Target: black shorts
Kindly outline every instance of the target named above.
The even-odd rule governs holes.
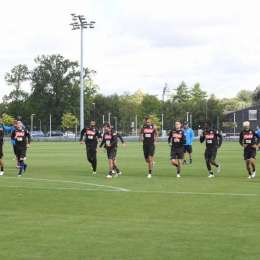
[[[16,155],[18,159],[18,160],[23,159],[27,156],[26,155],[27,148],[23,146],[17,146],[16,144]]]
[[[113,148],[111,149],[107,149],[107,158],[111,160],[115,160],[117,155],[117,148]]]
[[[3,143],[0,143],[0,159],[4,158],[3,157]]]
[[[206,149],[205,152],[204,157],[205,155],[205,160],[215,161],[217,154],[217,149]]]
[[[256,148],[246,148],[248,149],[244,149],[244,160],[255,159],[256,157]]]
[[[97,150],[97,146],[87,146],[86,144],[86,150],[87,154],[96,154]]]
[[[149,156],[152,156],[153,158],[155,151],[155,145],[153,144],[143,144],[143,148],[144,158],[147,159],[148,159]]]
[[[184,157],[184,148],[179,148],[177,149],[171,148],[171,160],[178,160],[176,159],[182,160]]]
[[[184,145],[184,153],[192,153],[192,145]]]

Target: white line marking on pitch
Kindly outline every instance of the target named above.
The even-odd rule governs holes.
[[[59,188],[57,187],[46,189],[51,190],[51,189],[56,190],[72,190],[91,191],[95,191],[116,192],[123,192],[144,193],[155,193],[160,194],[191,195],[198,195],[215,196],[248,197],[259,197],[260,195],[260,194],[256,194],[248,193],[250,194],[242,193],[228,193],[218,192],[220,193],[212,192],[213,193],[207,192],[189,192],[167,191],[152,191],[146,190],[148,191],[140,190],[131,190],[120,187],[111,186],[107,185],[84,182],[83,182],[64,180],[47,179],[37,178],[22,177],[18,179],[21,180],[28,180],[44,182],[65,183],[72,184],[76,184],[92,186],[104,188],[108,188],[99,190],[95,189],[85,189],[79,188],[63,187]],[[27,187],[19,186],[3,186],[1,187],[20,188],[25,188]],[[14,177],[6,176],[3,178],[16,179],[18,177]]]
[[[127,192],[130,190],[120,187],[113,186],[107,185],[97,184],[93,183],[83,182],[74,181],[64,180],[46,179],[38,178],[20,177],[19,180],[28,180],[44,182],[48,182],[65,183],[74,184],[85,185],[99,187],[112,189],[125,192]],[[6,176],[3,178],[16,179],[19,177],[10,177]]]
[[[88,188],[82,189],[84,188],[79,188],[61,187],[54,187],[50,188],[46,187],[30,187],[14,185],[0,185],[0,187],[9,188],[16,188],[27,189],[44,190],[65,190],[82,191],[96,191],[113,192],[121,192],[121,190],[111,189],[102,189],[100,190]]]
[[[219,193],[201,192],[181,192],[175,191],[177,192],[171,191],[173,192],[169,191],[136,191],[132,190],[131,192],[138,193],[150,193],[167,194],[184,195],[204,195],[221,196],[232,196],[249,197],[253,197],[260,196],[260,194],[252,194],[234,193]]]

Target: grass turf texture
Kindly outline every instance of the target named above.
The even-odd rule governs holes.
[[[92,176],[90,167],[85,158],[85,147],[76,143],[33,143],[28,152],[28,161],[29,167],[24,177],[18,179],[10,144],[6,142],[4,147],[6,164],[5,175],[0,180],[0,259],[121,259],[247,259],[260,259],[259,239],[260,235],[260,176],[253,180],[247,180],[241,149],[237,143],[224,143],[218,157],[222,163],[223,168],[221,176],[208,180],[203,157],[204,145],[195,143],[193,157],[194,163],[183,168],[182,179],[176,179],[175,170],[169,163],[169,148],[166,143],[158,143],[156,153],[155,176],[151,179],[146,178],[146,165],[143,159],[141,144],[129,143],[126,148],[119,147],[119,164],[124,176],[110,180],[104,179],[107,172],[107,161],[103,150],[98,153],[98,176]],[[125,193],[121,188],[129,190]]]

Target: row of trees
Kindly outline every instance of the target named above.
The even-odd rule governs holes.
[[[229,99],[219,99],[213,95],[208,96],[206,92],[202,90],[199,83],[189,88],[183,81],[174,92],[168,93],[166,101],[160,100],[157,96],[146,94],[139,90],[133,94],[127,93],[120,95],[115,94],[107,96],[99,92],[98,86],[94,83],[93,78],[96,72],[93,70],[85,69],[84,78],[85,120],[88,121],[92,119],[96,120],[98,125],[102,124],[103,120],[107,121],[109,118],[112,123],[117,125],[118,129],[126,133],[134,131],[136,127],[135,123],[137,118],[139,127],[143,118],[148,115],[152,115],[157,124],[160,125],[162,114],[164,115],[164,129],[170,129],[175,119],[186,120],[187,114],[195,128],[206,120],[210,120],[216,127],[221,127],[223,120],[223,110],[232,111],[260,102],[260,86],[253,92],[245,90],[239,92],[236,97]],[[20,117],[29,127],[31,115],[35,114],[35,126],[38,130],[40,122],[43,130],[48,131],[49,117],[51,113],[53,129],[70,128],[77,123],[77,119],[79,115],[80,72],[78,63],[65,58],[60,55],[43,55],[35,58],[35,67],[31,70],[25,65],[16,65],[5,77],[6,83],[14,88],[9,95],[4,96],[3,100],[0,104],[0,113],[8,114],[16,118]],[[29,83],[31,87],[30,93],[25,92],[22,86]]]

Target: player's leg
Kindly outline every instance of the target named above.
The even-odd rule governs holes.
[[[94,148],[88,147],[86,148],[87,154],[87,158],[92,167],[93,173],[94,174],[96,174],[97,164],[96,153],[96,149]]]
[[[112,149],[107,149],[107,155],[108,161],[109,171],[106,177],[108,178],[112,178],[113,174],[113,167],[114,165],[113,160],[114,160],[113,156]]]
[[[152,177],[153,163],[153,158],[154,150],[150,144],[144,144],[143,147],[143,152],[145,160],[147,164],[148,169],[148,173],[147,177],[150,178]]]
[[[216,162],[217,152],[217,150],[213,150],[212,153],[211,157],[210,162],[211,165],[217,168],[217,173],[219,174],[221,170],[221,168],[220,164]]]
[[[251,167],[251,162],[252,154],[250,150],[248,149],[244,149],[244,157],[246,169],[248,173],[248,178],[251,179],[252,177],[253,169]]]
[[[255,158],[251,158],[250,161],[250,166],[252,170],[252,174],[251,177],[254,178],[255,178],[256,174],[256,159]]]
[[[187,153],[188,155],[187,145],[184,145],[184,157],[183,164],[187,164]]]
[[[208,172],[208,176],[209,178],[214,177],[214,174],[212,170],[211,163],[212,151],[211,151],[208,149],[205,150],[205,156],[204,154],[205,158],[206,165]]]
[[[248,160],[245,160],[246,168],[248,172],[248,178],[251,179],[252,175],[251,166],[250,159],[246,159]]]
[[[26,148],[21,146],[16,146],[16,151],[19,167],[19,169],[18,176],[22,176],[22,173],[26,170],[27,166],[24,162],[24,160],[26,152]]]
[[[4,174],[4,162],[2,158],[1,157],[0,155],[0,176],[3,176]]]
[[[180,175],[180,167],[179,162],[177,158],[173,158],[172,156],[171,160],[171,164],[175,167],[176,167],[176,174],[178,175],[176,175],[179,179]]]
[[[189,161],[191,165],[192,163],[192,144],[191,146],[190,144],[188,153],[189,155]]]
[[[0,144],[0,176],[4,175],[4,168],[3,153],[3,144]]]
[[[117,164],[116,155],[117,157],[117,149],[113,149],[113,169],[116,173],[117,177],[118,175],[122,175],[122,173],[119,168]]]
[[[112,178],[113,172],[112,174],[113,168],[113,160],[112,159],[108,159],[109,171],[108,176],[107,174],[107,178]]]
[[[177,175],[180,175],[181,171],[181,167],[183,163],[184,156],[184,152],[183,150],[179,150],[177,154],[177,160],[178,164],[177,169]]]

